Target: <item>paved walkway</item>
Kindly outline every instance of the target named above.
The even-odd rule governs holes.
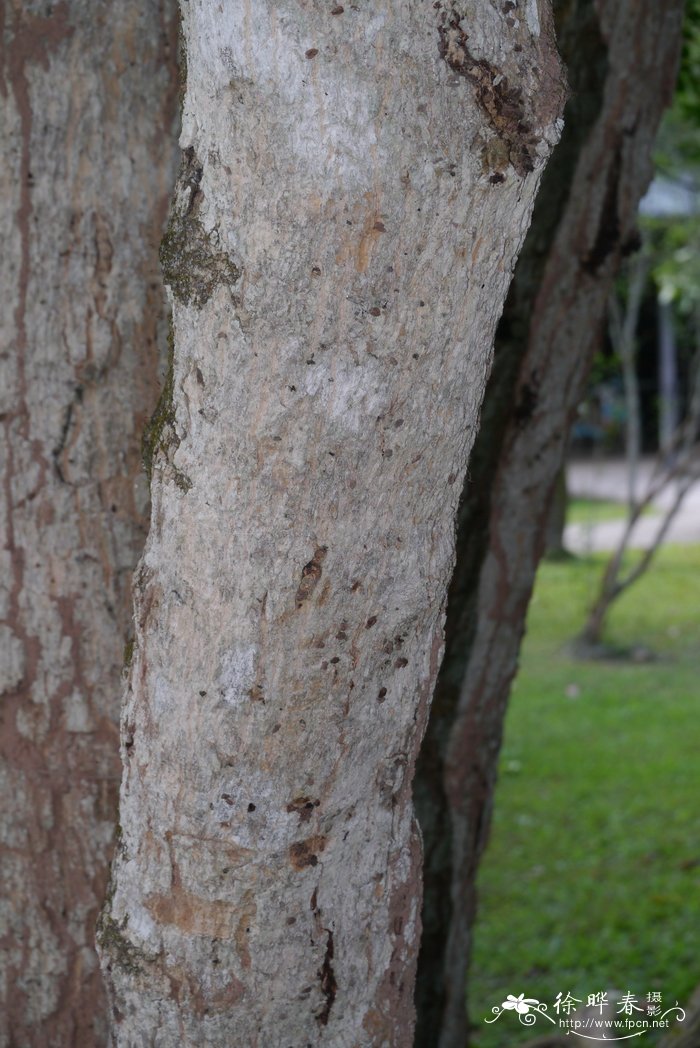
[[[627,490],[627,470],[624,460],[589,460],[569,463],[567,467],[567,485],[569,494],[578,497],[596,498],[625,503]],[[569,524],[565,530],[565,547],[578,554],[612,550],[617,546],[625,527],[625,520],[607,521],[591,524]],[[664,540],[668,543],[689,544],[700,543],[700,482],[696,482],[688,492]],[[662,519],[657,514],[641,517],[635,528],[632,544],[634,548],[644,548],[652,542]],[[654,464],[652,459],[644,459],[639,465],[639,491],[644,492]],[[673,490],[670,486],[659,498],[657,505],[661,510],[673,500]]]

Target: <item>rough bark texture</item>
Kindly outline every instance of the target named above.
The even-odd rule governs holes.
[[[0,1046],[87,1047],[107,1043],[107,1007],[94,946],[95,921],[103,899],[112,850],[119,780],[118,695],[130,606],[130,575],[143,546],[148,497],[140,462],[140,432],[157,396],[159,340],[164,344],[164,297],[159,282],[157,249],[173,176],[173,122],[176,110],[175,8],[158,2],[76,0],[55,3],[0,2],[0,105],[4,161],[0,174],[2,209],[0,391],[3,550],[0,572],[0,785],[2,792],[0,823]]]
[[[453,565],[453,523],[490,360],[493,333],[562,106],[561,78],[545,4],[467,0],[463,5],[384,0],[368,5],[191,0],[183,5],[188,74],[182,138],[183,166],[161,255],[174,307],[174,365],[151,433],[153,509],[150,534],[135,586],[136,642],[123,718],[122,842],[99,935],[113,999],[117,1045],[202,1046],[410,1045],[413,1025],[413,982],[419,932],[421,846],[411,804],[411,777],[443,648],[444,601]]]
[[[426,865],[423,948],[419,964],[418,1045],[464,1048],[468,1035],[464,993],[475,906],[475,871],[487,837],[504,714],[537,565],[543,550],[549,506],[562,463],[568,432],[599,337],[611,283],[622,256],[634,244],[637,203],[650,177],[650,153],[659,117],[672,92],[679,48],[682,3],[630,0],[569,0],[555,4],[561,47],[573,86],[563,137],[547,171],[497,337],[495,359],[458,524],[457,567],[449,595],[445,655],[416,783],[416,804],[425,839]]]

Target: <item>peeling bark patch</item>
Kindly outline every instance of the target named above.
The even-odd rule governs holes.
[[[300,871],[308,867],[315,867],[318,863],[318,852],[322,852],[325,848],[326,844],[326,837],[317,835],[302,841],[296,842],[290,846],[289,851],[290,862],[294,869]]]
[[[230,937],[236,914],[235,906],[223,900],[207,900],[175,886],[169,895],[151,895],[146,900],[146,907],[156,920],[165,925],[172,925],[189,935],[201,935],[213,938],[226,939]]]
[[[323,964],[318,972],[325,1001],[323,1008],[316,1018],[320,1025],[326,1026],[337,994],[337,984],[332,963],[334,955],[334,943],[333,934],[330,929],[325,929],[327,933],[327,944]]]
[[[476,58],[471,52],[468,45],[469,34],[460,26],[462,17],[452,4],[450,10],[440,14],[440,22],[438,26],[440,55],[453,71],[466,80],[475,88],[475,100],[501,141],[501,148],[517,173],[523,176],[534,170],[534,160],[540,139],[534,132],[526,114],[523,92],[510,84],[508,77],[497,67],[483,58]]]
[[[322,575],[322,563],[325,558],[327,551],[327,547],[321,546],[316,548],[312,559],[306,564],[302,570],[302,577],[296,593],[295,604],[297,609],[301,608],[305,601],[311,596],[319,581]]]

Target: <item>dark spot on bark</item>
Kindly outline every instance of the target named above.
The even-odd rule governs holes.
[[[331,15],[339,15],[343,13],[345,8],[341,5],[336,5],[331,11]]]
[[[332,963],[334,954],[333,932],[329,929],[325,929],[327,936],[326,950],[322,967],[318,972],[325,1001],[323,1008],[316,1018],[320,1025],[326,1026],[337,994],[337,984]]]
[[[394,665],[397,669],[404,668],[408,663],[408,659],[401,657],[396,660]]]
[[[372,616],[367,619],[365,626],[366,629],[370,629],[376,624],[377,620],[377,616]]]
[[[357,591],[361,586],[361,582],[359,581],[354,581],[351,587],[351,592],[357,592]]]
[[[515,407],[514,414],[516,422],[519,426],[525,425],[531,418],[537,406],[539,397],[539,377],[537,371],[533,371],[528,382],[524,383],[520,389],[518,399]]]
[[[325,848],[326,838],[322,836],[315,836],[305,840],[293,843],[289,849],[289,854],[290,862],[294,869],[300,871],[308,867],[315,867],[318,863],[318,857],[317,852],[321,852]]]
[[[225,793],[220,795],[227,805],[232,806],[235,804],[234,799],[229,793]]]
[[[378,700],[381,704],[384,701],[387,693],[387,688],[383,687],[379,690],[378,695]]]
[[[256,810],[256,805],[252,802],[248,804],[248,808],[247,809],[250,814]]]
[[[320,804],[320,800],[311,798],[307,796],[299,796],[286,805],[286,811],[291,814],[293,813],[297,815],[302,823],[309,821],[313,812]]]
[[[489,177],[489,182],[494,185],[502,183],[505,181],[505,177],[502,173],[496,172]]]
[[[205,697],[207,694],[206,690],[200,690],[199,693],[200,697]]]
[[[258,702],[264,705],[265,703],[265,699],[264,694],[262,688],[259,684],[255,684],[249,689],[248,694],[249,698],[253,701]]]
[[[372,307],[369,311],[369,315],[376,317],[381,315],[381,311],[379,307]]]
[[[319,53],[317,48],[309,48],[305,53],[305,57],[308,59],[312,59],[316,57]]]
[[[203,387],[205,384],[204,380],[203,375],[200,368],[196,366],[195,373],[197,383]]]
[[[315,551],[312,559],[306,564],[302,570],[302,577],[296,593],[295,604],[297,609],[301,608],[304,602],[310,597],[317,585],[322,575],[322,563],[325,558],[327,551],[327,546],[319,546]]]

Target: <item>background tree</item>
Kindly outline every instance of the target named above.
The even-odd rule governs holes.
[[[413,1027],[413,975],[418,944],[421,850],[411,802],[411,778],[442,651],[445,595],[452,568],[454,517],[490,360],[492,338],[543,165],[557,132],[563,89],[546,3],[469,4],[379,3],[370,5],[255,4],[196,1],[182,4],[188,71],[182,135],[183,164],[161,257],[175,312],[172,369],[151,431],[153,520],[135,588],[136,642],[123,718],[122,839],[99,938],[114,1002],[115,1042],[177,1045],[320,1044],[408,1045]]]
[[[649,569],[673,521],[700,472],[697,443],[700,432],[700,221],[697,204],[700,181],[700,89],[689,73],[696,68],[700,46],[700,9],[691,3],[686,14],[682,63],[673,106],[663,121],[655,156],[665,186],[680,189],[684,214],[643,216],[644,240],[642,250],[629,262],[620,291],[612,293],[609,305],[611,342],[621,361],[626,407],[625,427],[629,478],[629,503],[626,525],[607,564],[580,637],[585,652],[600,649],[610,607]],[[688,377],[685,404],[664,405],[665,391],[661,387],[659,398],[659,449],[653,469],[642,491],[637,476],[642,443],[642,410],[637,377],[637,349],[641,303],[650,282],[659,301],[661,329],[673,328],[672,309],[688,333],[691,346],[685,369]],[[663,496],[667,496],[649,539],[638,553],[632,554],[632,547],[638,545],[636,526],[644,514]],[[661,344],[667,335],[662,331]]]
[[[7,0],[0,4],[0,105],[4,159],[0,175],[2,207],[0,396],[2,400],[1,592],[0,853],[0,1044],[32,1048],[93,1046],[106,1043],[106,1002],[93,942],[96,916],[103,897],[114,834],[118,782],[117,699],[129,613],[129,580],[144,538],[147,494],[140,463],[140,431],[155,401],[164,310],[156,253],[172,174],[175,99],[174,10],[164,2],[81,0],[52,4]]]
[[[562,465],[569,431],[604,324],[609,293],[622,256],[635,246],[637,206],[651,174],[651,151],[661,113],[671,98],[679,53],[682,7],[680,0],[660,5],[653,0],[582,0],[555,4],[559,42],[572,86],[563,138],[546,173],[529,234],[518,265],[499,330],[494,363],[458,520],[457,565],[449,595],[445,653],[418,771],[414,795],[425,842],[424,932],[418,979],[418,1045],[462,1048],[468,1039],[465,988],[475,908],[475,877],[488,833],[503,721],[536,568],[543,550],[550,502]]]

